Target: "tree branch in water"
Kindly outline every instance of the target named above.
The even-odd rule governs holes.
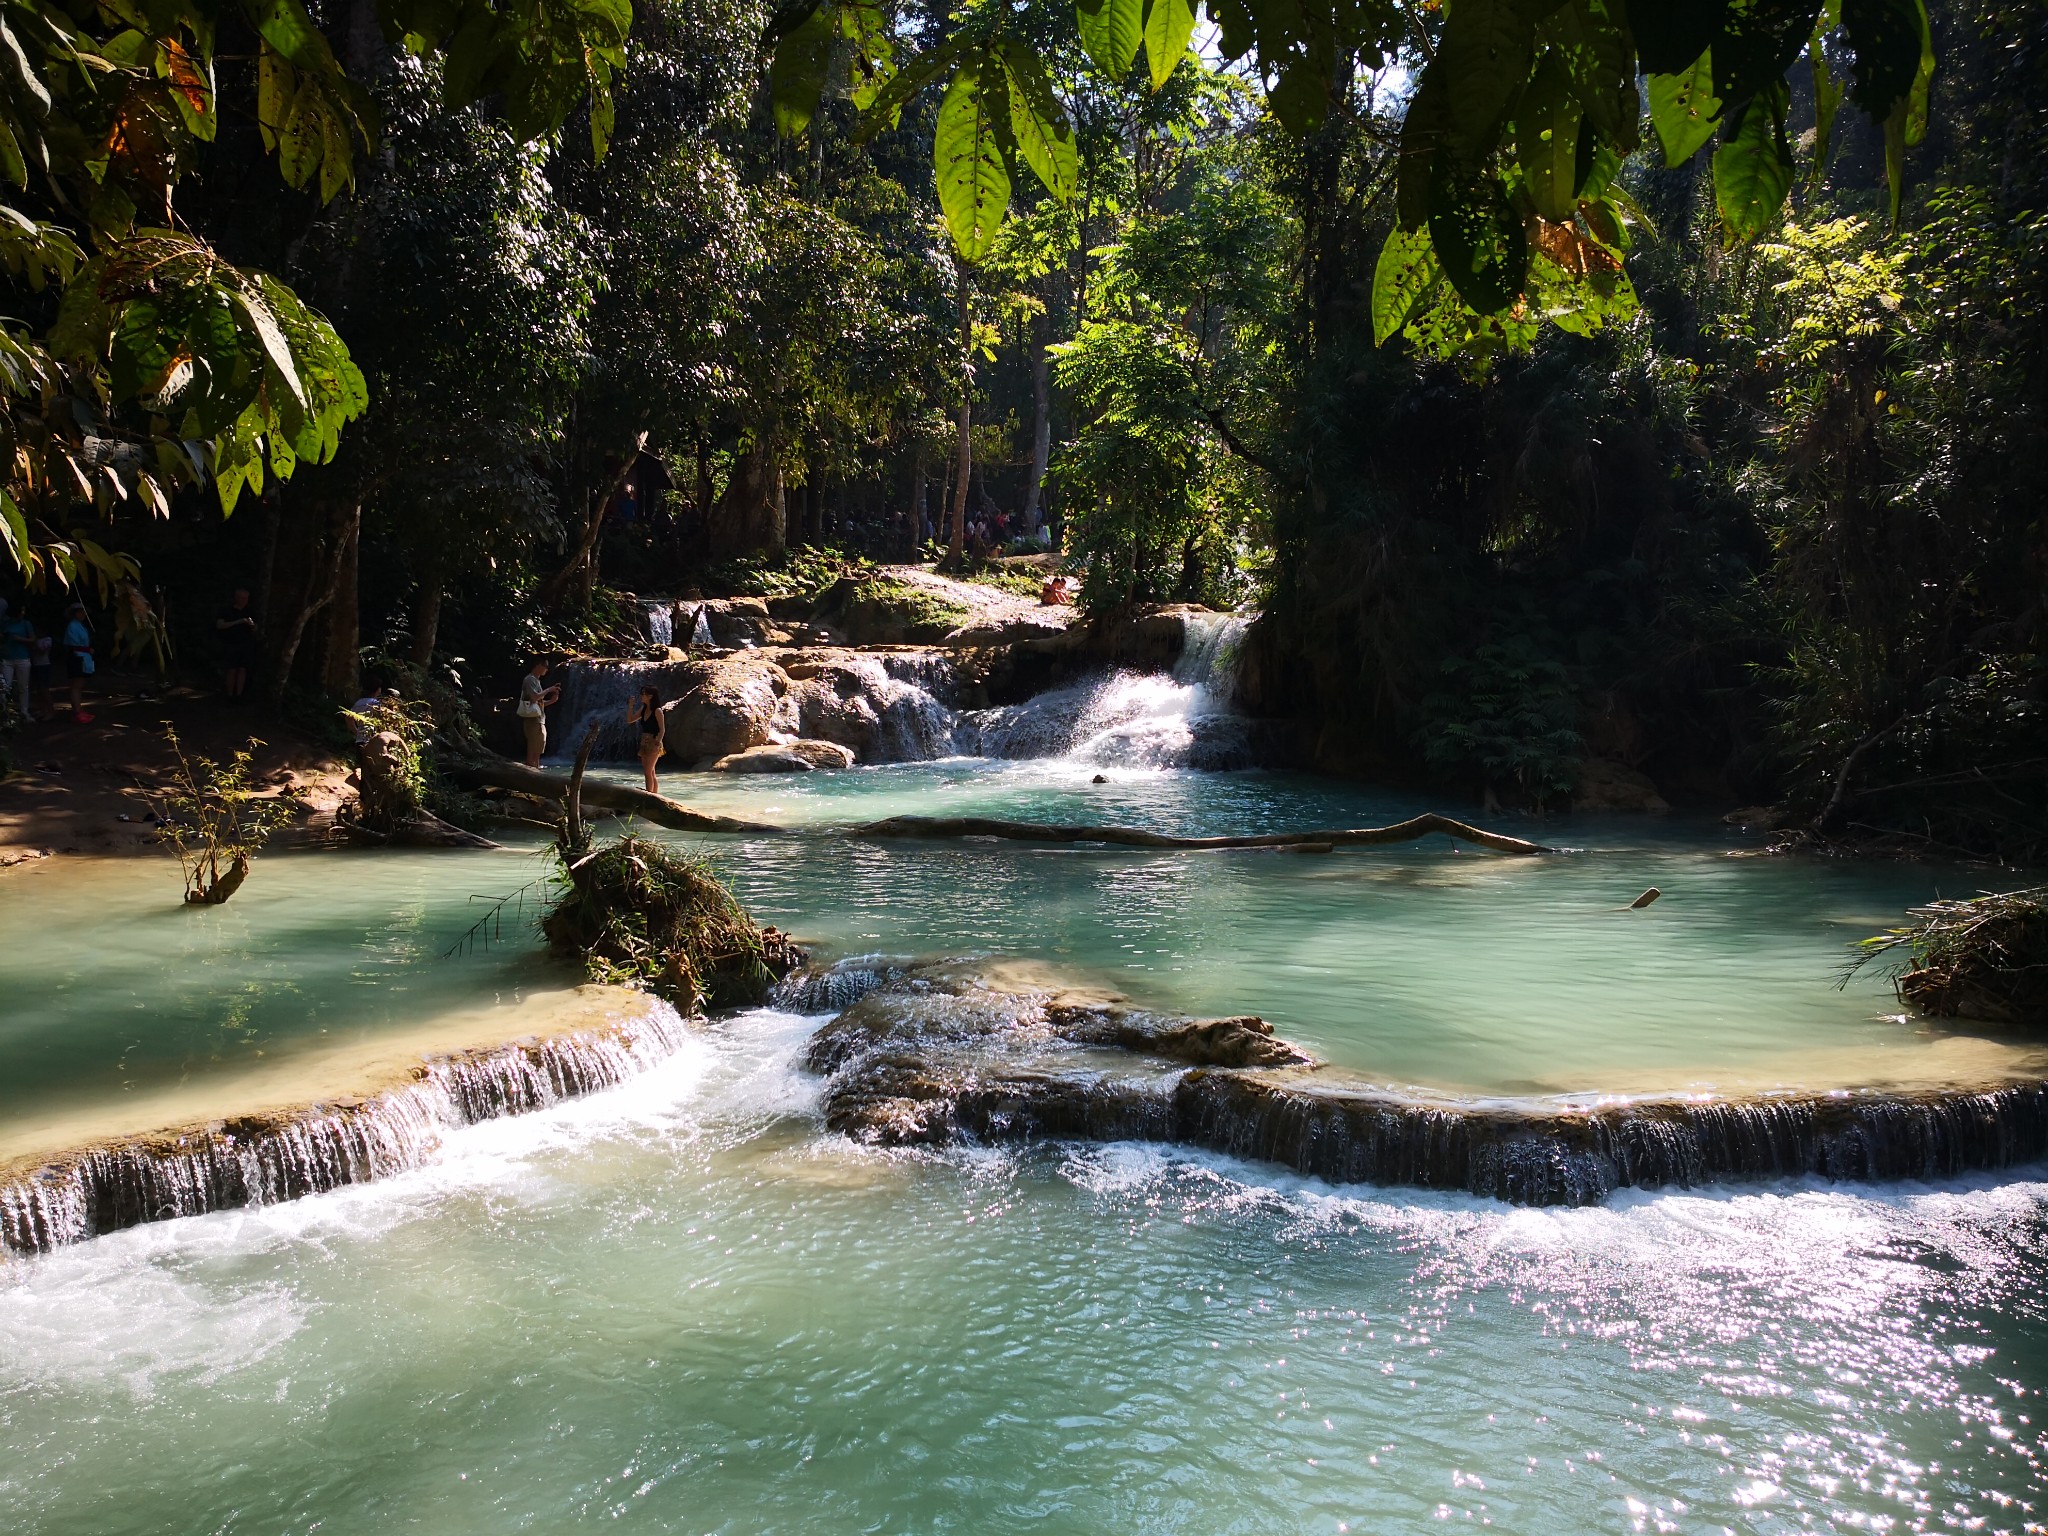
[[[697,811],[679,802],[635,788],[586,778],[580,786],[580,802],[600,809],[633,814],[658,825],[685,831],[748,833],[775,833],[785,828]],[[446,776],[468,788],[489,787],[510,790],[565,803],[571,786],[569,778],[509,762],[470,760],[447,765]]]
[[[854,835],[877,838],[930,839],[985,837],[1027,842],[1066,843],[1096,842],[1146,848],[1203,850],[1384,845],[1413,841],[1436,832],[1505,854],[1532,855],[1556,852],[1554,848],[1488,831],[1431,812],[1385,827],[1236,836],[1184,837],[1125,827],[1045,824],[973,817],[943,818],[900,815],[857,828]]]

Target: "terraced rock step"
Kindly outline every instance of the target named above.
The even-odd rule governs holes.
[[[2018,1081],[1905,1093],[1873,1090],[1619,1101],[1586,1106],[1552,1100],[1476,1101],[1398,1093],[1312,1060],[1255,1018],[1192,1020],[1135,1010],[1119,999],[1061,988],[1054,979],[1015,969],[865,963],[786,982],[785,1007],[828,997],[844,1008],[812,1041],[805,1064],[828,1079],[823,1103],[830,1128],[878,1146],[1046,1140],[1138,1140],[1182,1144],[1273,1163],[1325,1180],[1453,1190],[1534,1206],[1595,1204],[1621,1188],[1654,1189],[1798,1176],[1854,1181],[1945,1178],[2048,1159],[2048,1082]]]
[[[621,992],[629,1011],[601,1025],[428,1058],[382,1090],[122,1139],[0,1170],[0,1253],[34,1254],[152,1221],[285,1201],[422,1167],[437,1154],[445,1133],[461,1126],[534,1111],[625,1082],[678,1050],[687,1026],[668,1004]]]

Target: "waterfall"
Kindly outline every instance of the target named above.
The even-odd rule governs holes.
[[[1234,614],[1189,614],[1183,617],[1184,637],[1182,651],[1173,670],[1175,681],[1201,690],[1205,705],[1219,710],[1228,708],[1234,698],[1236,675],[1241,648],[1249,627],[1249,620]]]
[[[1317,1081],[1319,1075],[1196,1069],[1171,1084],[1116,1077],[980,1074],[946,1106],[947,1128],[977,1140],[1140,1140],[1181,1144],[1281,1166],[1334,1183],[1364,1183],[1458,1191],[1518,1204],[1575,1206],[1598,1203],[1619,1189],[1689,1188],[1725,1182],[1804,1177],[1857,1182],[1940,1179],[2025,1165],[2048,1158],[2048,1083],[1923,1093],[1793,1094],[1724,1101],[1647,1101],[1582,1110],[1545,1104],[1475,1104],[1423,1099]]]
[[[1194,612],[1183,615],[1183,648],[1171,674],[1118,671],[1039,695],[1019,704],[964,715],[957,739],[962,753],[1002,758],[1061,758],[1090,765],[1153,768],[1235,769],[1256,766],[1251,723],[1230,709],[1237,655],[1249,621],[1233,615]]]
[[[402,1172],[431,1161],[448,1129],[535,1110],[624,1082],[678,1050],[685,1036],[684,1022],[670,1005],[648,999],[641,1014],[608,1025],[430,1059],[414,1069],[411,1080],[376,1093],[141,1137],[59,1156],[0,1185],[0,1251],[33,1254],[146,1222],[284,1201]]]
[[[674,606],[668,599],[655,600],[643,600],[644,626],[651,642],[664,647],[674,644]]]
[[[563,692],[550,713],[550,754],[572,757],[593,724],[598,730],[592,756],[596,760],[631,760],[637,754],[638,727],[627,722],[628,707],[642,686],[655,686],[664,702],[672,702],[690,682],[689,662],[567,661],[552,670],[549,681],[558,683]]]
[[[958,660],[934,650],[774,652],[792,680],[788,706],[772,723],[772,738],[818,737],[848,745],[863,763],[918,762],[953,756],[1064,760],[1098,766],[1227,770],[1257,765],[1252,723],[1230,708],[1237,654],[1248,625],[1241,617],[1195,611],[1182,615],[1183,649],[1171,674],[1118,670],[1037,695],[1025,702],[991,709],[958,711]],[[596,760],[624,761],[636,755],[637,733],[625,716],[639,687],[651,684],[670,703],[700,675],[681,662],[570,661],[553,673],[563,692],[552,713],[554,755],[571,755],[594,724]],[[648,602],[650,635],[691,633],[692,643],[710,640],[704,608]]]
[[[840,961],[828,966],[806,966],[791,973],[771,988],[766,1006],[793,1013],[809,1015],[841,1013],[870,992],[901,980],[909,973],[905,964],[874,956],[862,956]]]

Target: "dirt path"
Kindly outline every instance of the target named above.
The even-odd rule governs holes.
[[[26,727],[9,744],[20,771],[0,781],[0,868],[45,854],[135,854],[165,852],[150,821],[149,793],[165,785],[175,761],[162,731],[165,720],[175,726],[189,751],[224,760],[253,735],[266,743],[255,752],[256,777],[269,793],[291,797],[302,809],[279,838],[298,841],[323,835],[337,806],[352,794],[343,781],[350,768],[329,747],[278,721],[186,687],[153,690],[148,680],[112,674],[88,702],[91,723],[74,726],[66,711]]]

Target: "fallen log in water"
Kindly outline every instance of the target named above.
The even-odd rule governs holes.
[[[738,833],[780,833],[786,828],[698,811],[674,800],[631,787],[585,778],[580,787],[581,802],[588,806],[636,815],[646,820],[675,830]],[[570,791],[571,778],[507,762],[468,760],[449,765],[445,770],[449,777],[467,787],[495,787],[565,803]]]
[[[858,827],[854,835],[877,838],[934,839],[981,837],[1044,843],[1103,843],[1145,848],[1197,850],[1315,848],[1380,845],[1413,841],[1436,832],[1505,854],[1531,855],[1555,852],[1554,848],[1488,831],[1431,812],[1386,827],[1232,836],[1184,837],[1125,827],[1033,823],[990,818],[899,816]]]

